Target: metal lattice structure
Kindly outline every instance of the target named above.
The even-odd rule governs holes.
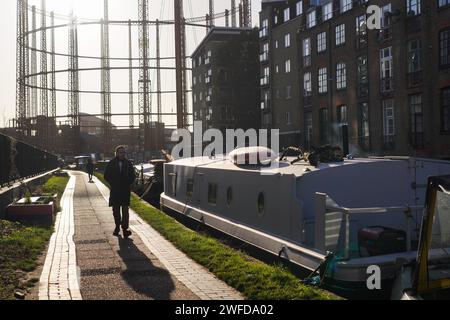
[[[30,114],[27,110],[30,104],[29,101],[29,90],[27,76],[29,73],[29,66],[28,35],[28,0],[17,0],[17,46],[16,69],[16,127],[19,133],[26,135],[27,133],[27,114]]]
[[[161,61],[160,40],[160,25],[159,20],[157,20],[156,27],[156,57],[157,71],[156,69],[157,75],[157,111],[158,117],[157,122],[162,123],[162,106],[161,85]]]
[[[129,54],[129,115],[129,125],[130,129],[134,129],[134,98],[133,93],[134,89],[133,82],[133,60],[132,39],[132,24],[130,19],[128,25]]]
[[[148,0],[138,0],[139,11],[138,9],[139,15],[138,17],[141,22],[139,29],[139,54],[140,62],[139,93],[139,127],[140,125],[139,143],[142,150],[144,150],[146,141],[148,141],[147,130],[150,123],[150,99],[149,95],[151,84],[149,73],[149,25],[148,27],[149,13]]]
[[[50,73],[51,81],[51,97],[50,101],[51,109],[51,116],[53,120],[56,118],[57,113],[57,109],[56,86],[56,76],[55,72],[56,68],[55,53],[55,31],[54,27],[55,25],[55,21],[54,12],[51,12],[50,18],[51,20],[51,64],[50,62],[51,68],[51,75]]]
[[[111,87],[110,62],[109,28],[109,13],[108,0],[104,0],[104,18],[101,25],[101,40],[102,48],[101,46],[102,66],[101,84],[102,90],[102,103],[103,125],[102,132],[103,132],[104,146],[103,144],[105,154],[110,149],[109,145],[111,140],[111,93],[110,95]]]
[[[42,13],[41,16],[41,44],[40,67],[41,74],[40,85],[41,88],[48,88],[48,73],[47,44],[47,31],[46,14]],[[40,132],[41,143],[44,148],[48,147],[49,131],[48,125],[47,123],[49,115],[48,94],[48,89],[40,89],[40,114],[46,118],[43,118],[44,122],[39,130]],[[46,0],[41,0],[41,7],[44,12],[46,12]]]
[[[28,0],[17,0],[16,116],[14,126],[19,135],[30,137],[30,142],[33,131],[37,132],[35,143],[41,147],[52,146],[58,119],[68,120],[62,125],[71,127],[73,134],[78,134],[82,125],[80,118],[80,94],[97,94],[101,96],[100,115],[92,115],[102,117],[102,133],[105,150],[109,148],[112,127],[111,122],[113,116],[129,116],[129,129],[135,128],[135,118],[139,116],[139,144],[142,151],[147,144],[149,128],[153,128],[151,121],[155,119],[160,124],[166,116],[177,116],[177,128],[190,127],[189,110],[188,70],[186,48],[186,26],[206,28],[214,26],[219,19],[225,18],[226,26],[230,25],[229,17],[231,11],[231,25],[236,27],[236,0],[232,0],[232,9],[219,13],[214,13],[214,0],[209,0],[208,16],[185,18],[183,11],[183,0],[175,0],[175,15],[173,20],[149,20],[149,0],[137,0],[139,16],[137,20],[110,20],[108,10],[108,0],[104,0],[104,19],[85,19],[47,11],[46,0],[41,0],[40,8],[28,5]],[[91,27],[99,26],[101,35],[101,55],[80,56],[78,52],[78,27]],[[128,57],[110,57],[110,37],[109,30],[111,25],[128,27],[129,45]],[[175,57],[161,57],[161,29],[167,26],[174,26],[176,42]],[[101,71],[101,90],[80,90],[80,72]],[[129,85],[126,91],[113,91],[111,84],[111,70],[127,70],[129,74]],[[112,113],[112,95],[129,95],[129,109],[127,114]],[[67,40],[68,48],[66,52],[55,52],[55,30],[67,28]],[[161,84],[161,71],[176,71],[176,90],[163,90]],[[177,108],[176,113],[163,113],[163,94],[176,94]],[[57,110],[57,92],[67,93],[67,114]],[[156,27],[156,57],[150,57],[150,27]],[[100,61],[98,67],[80,68],[79,59]],[[138,32],[139,49],[138,57],[133,57],[133,31]],[[68,80],[66,88],[58,88],[57,74],[65,74]],[[67,69],[57,69],[56,57],[67,59]],[[150,79],[150,70],[156,70],[156,88],[153,93]],[[128,65],[119,67],[111,66],[111,61],[128,61]],[[175,62],[175,66],[162,66],[162,60],[170,60]],[[139,70],[139,82],[135,85],[133,75],[134,70]],[[152,95],[156,95],[156,111],[152,112]],[[138,112],[134,111],[135,95],[138,95]],[[247,7],[251,1],[240,0],[241,6],[244,1]],[[156,67],[150,64],[151,60],[156,60]],[[40,45],[38,49],[37,39],[40,35]],[[36,24],[39,15],[40,27]],[[29,22],[29,13],[33,16]],[[50,24],[46,24],[49,17]],[[39,52],[40,58],[37,62]]]
[[[31,88],[30,87],[31,94],[31,98],[30,113],[28,116],[32,118],[38,116],[38,102],[37,77],[30,78]],[[32,75],[37,73],[37,50],[32,50],[30,54],[31,61],[30,64],[30,68]],[[37,25],[36,22],[36,8],[34,5],[32,8],[32,30],[35,30]],[[33,33],[31,36],[31,47],[37,49],[37,34]]]
[[[69,114],[71,122],[71,126],[76,127],[80,125],[79,120],[79,79],[78,56],[78,28],[76,19],[74,18],[72,13],[72,18],[69,29],[69,61],[68,76],[69,96],[68,100],[69,110]]]

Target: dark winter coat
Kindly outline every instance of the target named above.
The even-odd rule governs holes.
[[[135,182],[136,176],[134,168],[132,163],[128,159],[123,160],[122,172],[120,172],[119,160],[116,158],[109,162],[106,168],[104,176],[105,180],[109,183],[111,188],[109,204],[110,207],[117,206],[130,206],[131,186]]]
[[[88,162],[86,166],[86,169],[87,173],[92,174],[94,173],[94,164],[92,162]]]

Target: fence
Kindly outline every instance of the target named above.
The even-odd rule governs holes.
[[[0,134],[0,186],[3,186],[9,183],[17,180],[24,179],[58,168],[58,158],[54,155],[36,148],[7,136]]]

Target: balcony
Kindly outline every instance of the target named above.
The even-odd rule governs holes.
[[[266,62],[268,62],[269,58],[268,56],[268,52],[267,51],[260,54],[260,61],[261,63]]]
[[[263,86],[268,86],[270,83],[269,76],[263,76],[260,80],[260,85]]]
[[[362,84],[359,84],[357,88],[357,94],[358,98],[366,98],[368,95],[369,91],[368,84],[366,83]]]
[[[382,78],[380,81],[380,90],[381,94],[386,94],[390,93],[394,91],[394,79],[393,77],[390,77],[386,78]]]
[[[260,40],[261,39],[268,37],[268,28],[266,27],[264,28],[262,28],[259,33]]]
[[[388,40],[392,39],[392,29],[389,25],[389,27],[385,27],[379,31],[378,36],[378,40],[382,42],[384,41],[388,41]]]
[[[303,59],[303,67],[310,67],[311,65],[311,55],[307,56],[304,56]]]
[[[407,79],[408,87],[410,88],[418,86],[422,84],[423,80],[423,72],[421,71],[416,71],[418,72],[414,72],[407,74]]]
[[[356,40],[356,50],[361,50],[367,48],[368,44],[368,35],[366,34],[362,34],[364,35],[357,35]]]
[[[312,105],[312,93],[309,91],[305,91],[304,94],[303,101],[304,107],[307,107]]]
[[[261,109],[262,111],[266,111],[270,110],[270,102],[268,101],[262,101],[261,104]]]

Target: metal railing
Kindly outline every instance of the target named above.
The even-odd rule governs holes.
[[[16,140],[6,135],[0,134],[0,186],[4,186],[14,182],[29,178],[58,168],[59,165],[57,156],[24,143]]]
[[[315,248],[321,251],[325,252],[327,251],[326,244],[327,232],[326,227],[327,215],[339,213],[343,214],[343,220],[345,231],[344,250],[344,254],[343,258],[346,260],[350,259],[350,247],[351,243],[350,238],[350,228],[351,216],[360,215],[399,214],[403,214],[405,219],[405,226],[407,238],[407,252],[412,252],[412,234],[411,223],[414,217],[413,212],[421,211],[425,210],[423,206],[408,206],[386,207],[353,208],[346,208],[338,205],[326,194],[320,193],[316,193],[315,198]]]

